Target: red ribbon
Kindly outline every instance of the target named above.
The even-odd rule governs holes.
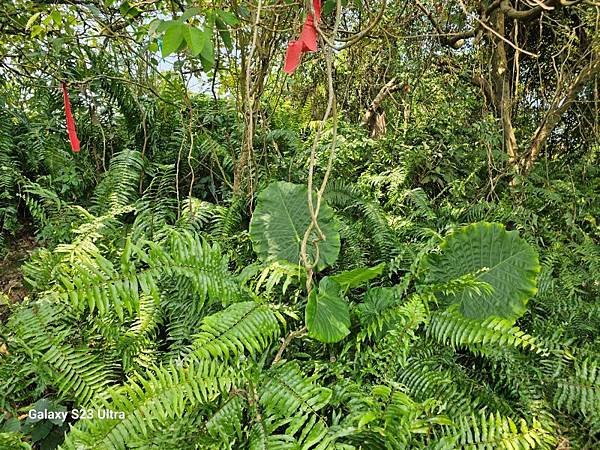
[[[61,84],[63,95],[66,118],[66,122],[67,130],[72,150],[72,151],[76,153],[80,151],[80,142],[77,136],[74,119],[73,115],[71,111],[71,107],[68,93],[66,83],[61,82]]]
[[[315,25],[315,17],[309,12],[302,29],[300,36],[298,40],[292,41],[288,44],[284,67],[284,71],[289,74],[292,74],[300,64],[302,53],[309,52],[313,52],[317,50],[317,31]],[[321,4],[321,0],[313,0],[313,6],[316,20],[320,20]]]

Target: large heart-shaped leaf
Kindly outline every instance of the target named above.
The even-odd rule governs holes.
[[[306,186],[283,182],[276,182],[271,184],[258,195],[258,203],[251,220],[250,227],[250,237],[252,241],[254,250],[262,261],[269,262],[283,260],[297,265],[301,262],[300,249],[303,236],[311,221],[308,205],[308,195]],[[316,243],[319,249],[317,271],[334,263],[338,257],[340,246],[340,237],[332,209],[323,200],[317,219],[320,227],[326,239]],[[316,256],[316,248],[311,243],[317,236],[314,230],[307,245],[307,253],[311,262]]]
[[[428,271],[427,281],[433,284],[444,283],[468,274],[475,274],[476,280],[488,283],[493,288],[491,292],[483,292],[479,296],[466,291],[443,297],[450,303],[458,303],[463,315],[470,318],[481,319],[491,316],[513,319],[520,317],[525,311],[527,300],[537,292],[536,280],[540,267],[536,252],[528,243],[519,237],[517,231],[506,231],[503,224],[480,222],[462,228],[446,237],[442,244],[440,253],[429,257],[424,265]]]
[[[349,334],[350,319],[348,305],[345,300],[341,297],[341,287],[339,284],[328,277],[324,277],[319,284],[318,293],[316,289],[311,290],[305,312],[305,321],[309,335],[314,338],[322,342],[329,343],[338,342]]]

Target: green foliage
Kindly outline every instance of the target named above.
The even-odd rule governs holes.
[[[261,260],[268,262],[282,260],[296,264],[301,264],[301,243],[311,222],[311,216],[308,203],[308,193],[306,187],[285,182],[277,182],[270,185],[259,194],[257,207],[254,212],[250,226],[250,235],[255,251]],[[338,256],[340,245],[337,226],[332,209],[323,201],[317,218],[317,222],[324,237],[322,241],[318,241],[318,231],[313,229],[309,237],[306,251],[309,262],[316,262],[317,271],[331,265],[335,262]],[[316,195],[313,194],[313,205],[316,205]]]
[[[267,413],[250,432],[250,448],[272,448],[284,445],[288,448],[325,449],[332,449],[336,438],[319,412],[328,404],[331,397],[330,389],[321,387],[316,383],[314,378],[306,378],[302,373],[296,363],[286,363],[275,367],[266,373],[263,383],[257,393],[259,404]],[[280,427],[285,430],[284,434],[270,434]]]
[[[104,212],[112,208],[116,208],[125,206],[134,203],[138,191],[143,168],[143,163],[141,154],[137,151],[133,150],[124,150],[114,155],[111,160],[109,168],[95,190],[96,202],[99,211]]]
[[[17,213],[16,205],[14,204],[15,198],[15,186],[18,176],[18,161],[16,157],[14,149],[12,120],[1,104],[0,107],[0,234],[3,236],[8,233],[13,232],[18,228]],[[0,250],[2,246],[2,242],[0,239]]]
[[[83,420],[71,431],[62,447],[66,449],[74,449],[84,446],[90,448],[126,448],[126,443],[138,439],[147,439],[183,416],[198,405],[207,403],[215,398],[221,392],[225,392],[231,387],[233,375],[226,369],[210,361],[190,364],[184,367],[169,366],[157,369],[147,374],[147,378],[135,377],[119,388],[108,391],[106,396],[96,404],[97,410],[104,409],[125,413],[125,419],[120,418],[108,419],[99,417],[94,420]]]
[[[454,347],[465,346],[471,346],[475,344],[505,346],[511,346],[527,348],[539,352],[544,350],[537,346],[533,337],[525,333],[518,328],[511,326],[511,321],[504,319],[492,317],[481,321],[470,319],[463,316],[456,308],[451,307],[447,310],[433,314],[427,328],[428,333],[436,340],[443,344],[449,344]]]
[[[577,412],[581,414],[594,431],[598,431],[600,427],[600,373],[597,362],[585,358],[581,363],[575,362],[575,373],[570,377],[566,379],[558,381],[554,401],[559,409],[564,407],[568,412]]]
[[[374,385],[368,394],[360,392],[354,393],[348,403],[350,411],[345,421],[357,428],[357,434],[351,438],[358,446],[362,445],[374,448],[399,449],[418,446],[418,435],[441,431],[439,427],[443,425],[451,425],[452,423],[448,417],[437,413],[439,407],[433,399],[422,403],[417,403],[399,389],[394,389],[384,385]]]
[[[517,232],[507,232],[501,224],[478,223],[463,228],[447,236],[440,246],[440,254],[429,257],[425,265],[428,272],[428,281],[432,283],[444,283],[468,274],[475,274],[475,278],[489,284],[492,288],[491,292],[480,292],[478,296],[467,290],[457,294],[443,296],[444,303],[459,304],[461,313],[470,318],[484,319],[492,315],[509,319],[514,319],[524,315],[526,302],[537,291],[536,278],[540,268],[536,253],[526,242],[519,238]]]
[[[193,336],[191,351],[193,357],[202,358],[221,358],[226,359],[231,356],[236,356],[246,351],[251,355],[263,352],[279,333],[279,325],[276,317],[268,306],[260,306],[253,302],[242,302],[230,306],[223,311],[207,317],[202,322],[199,333]]]
[[[490,448],[507,449],[532,449],[554,443],[554,440],[539,422],[535,421],[529,426],[523,418],[516,422],[509,418],[502,417],[498,414],[492,414],[488,416],[482,414],[478,416],[473,415],[470,419],[463,419],[459,425],[461,429],[455,439],[449,440],[452,444],[452,448],[461,448],[484,449]]]
[[[324,51],[303,56],[302,68],[289,78],[277,69],[287,44],[306,15],[292,4],[207,4],[187,0],[62,2],[13,0],[0,7],[0,449],[16,449],[386,449],[596,449],[600,441],[600,195],[597,99],[592,76],[578,86],[570,104],[562,98],[585,65],[596,61],[597,13],[585,1],[548,9],[533,6],[534,20],[507,19],[498,37],[491,30],[510,5],[524,13],[529,2],[491,2],[484,18],[470,2],[386,2],[368,4],[341,1],[341,40],[359,36],[370,16],[376,26],[357,44],[331,53],[336,116],[319,124],[328,103]],[[518,143],[516,159],[528,158],[537,126],[556,119],[549,107],[567,105],[529,171],[516,166],[506,151],[507,111]],[[314,185],[324,180],[333,144],[336,151],[306,253],[315,270],[305,270],[300,244],[311,221],[307,175],[314,150]],[[82,149],[77,155],[69,149],[60,81],[67,82]],[[441,51],[438,46],[464,30],[476,38],[460,48]],[[379,93],[385,94],[376,111],[379,128],[358,123]],[[71,412],[65,421],[27,418],[30,409]],[[329,35],[336,1],[324,1],[320,27]],[[493,59],[507,40],[521,48],[504,45],[508,64],[501,66]],[[91,411],[92,417],[75,417],[74,410]],[[397,83],[388,93],[380,89],[389,82]],[[499,96],[513,107],[497,104]]]
[[[331,276],[330,279],[338,283],[344,292],[351,288],[359,286],[365,282],[377,277],[381,274],[384,268],[384,264],[383,263],[370,268],[359,268],[348,271]]]
[[[306,306],[305,316],[305,320],[308,331],[311,336],[323,342],[330,343],[339,341],[349,334],[350,316],[347,304],[341,296],[342,286],[331,278],[325,277],[320,281],[318,289],[311,292]]]

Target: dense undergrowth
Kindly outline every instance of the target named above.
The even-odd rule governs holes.
[[[222,43],[221,67],[212,53],[189,56],[149,76],[151,63],[134,59],[125,37],[83,50],[69,62],[71,98],[82,145],[81,153],[70,152],[63,127],[64,109],[56,73],[41,64],[33,77],[22,77],[29,65],[17,66],[17,77],[0,81],[0,224],[1,286],[12,286],[0,295],[0,449],[531,449],[596,449],[600,444],[600,157],[595,89],[583,90],[581,103],[557,126],[531,170],[515,170],[504,147],[502,123],[463,74],[450,70],[432,44],[366,46],[336,55],[337,120],[328,119],[315,148],[315,186],[324,178],[332,142],[337,150],[305,253],[301,241],[312,222],[307,185],[312,144],[326,103],[324,65],[316,56],[298,77],[286,79],[267,62],[257,99],[251,151],[246,164],[246,186],[236,187],[236,169],[248,139],[248,99],[235,98],[242,69],[224,56],[232,45],[228,27],[239,23],[224,11],[210,17]],[[521,143],[543,111],[537,93],[554,80],[531,78],[532,66],[524,66],[523,100],[514,119]],[[386,77],[372,81],[372,71],[406,83],[384,107],[388,125],[375,134],[359,120]],[[137,13],[127,2],[118,2],[137,35],[136,45],[152,57],[150,22],[132,25]],[[38,45],[31,33],[54,39],[64,22],[41,15],[45,29],[28,31],[23,46]],[[185,76],[201,74],[215,75],[201,80],[204,94],[187,89]],[[280,48],[284,38],[270,35],[262,29],[263,48]],[[239,29],[231,32],[240,48],[252,40]],[[478,62],[480,54],[462,49],[455,58]],[[170,26],[199,26],[191,10],[187,19]],[[394,24],[396,9],[390,9],[382,25]],[[248,27],[249,16],[241,9],[235,11]],[[105,10],[120,18],[110,1]],[[303,256],[316,263],[308,271]]]
[[[25,216],[33,221],[40,246],[22,268],[29,294],[21,303],[2,303],[0,381],[3,417],[1,440],[5,448],[52,448],[66,436],[61,448],[552,448],[567,443],[573,448],[594,448],[600,431],[599,306],[600,257],[598,228],[600,179],[594,150],[571,166],[560,159],[544,161],[530,176],[511,187],[503,180],[491,191],[484,162],[470,146],[456,142],[442,160],[425,144],[432,125],[417,129],[399,146],[395,139],[372,140],[348,124],[341,126],[340,149],[319,219],[327,236],[313,291],[308,299],[293,233],[304,228],[309,221],[301,173],[285,166],[301,167],[303,147],[292,132],[274,130],[263,138],[284,157],[273,157],[259,178],[262,195],[250,202],[232,197],[220,176],[230,173],[226,148],[237,135],[211,101],[198,95],[194,101],[202,121],[193,148],[197,181],[189,198],[175,166],[176,154],[158,153],[158,149],[178,149],[169,140],[181,138],[177,131],[154,136],[144,156],[127,144],[113,154],[99,179],[94,179],[94,151],[71,156],[54,132],[35,148],[43,122],[2,107],[3,235],[9,242]],[[21,418],[30,408],[53,410],[123,411],[126,418],[47,420]],[[505,271],[485,266],[488,257]],[[483,259],[463,252],[485,252]],[[268,184],[280,178],[294,182]]]

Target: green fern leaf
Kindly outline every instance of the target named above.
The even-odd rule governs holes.
[[[466,318],[457,311],[457,305],[453,305],[445,311],[433,314],[427,328],[428,334],[433,337],[439,342],[457,347],[475,344],[487,345],[510,346],[528,348],[539,353],[545,350],[538,346],[535,339],[518,328],[513,326],[511,321],[504,319],[493,317],[481,321]]]
[[[96,400],[91,410],[100,411],[108,410],[123,413],[123,417],[107,418],[97,417],[79,421],[71,430],[61,448],[65,450],[74,450],[82,448],[103,450],[108,449],[126,449],[128,444],[142,437],[150,437],[185,416],[186,412],[193,410],[199,405],[214,401],[224,392],[229,391],[236,378],[230,368],[210,361],[197,361],[182,367],[170,366],[159,368],[153,373],[148,373],[144,376],[135,377],[123,386],[110,389]]]
[[[280,331],[278,320],[270,307],[253,302],[240,302],[232,305],[220,312],[204,318],[201,325],[201,332],[194,336],[194,341],[191,348],[191,356],[197,358],[219,358],[226,359],[233,355],[241,354],[246,351],[252,355],[265,349],[279,335]]]

